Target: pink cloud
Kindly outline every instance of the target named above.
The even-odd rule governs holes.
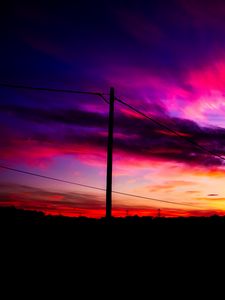
[[[87,164],[101,167],[105,165],[105,154],[103,151],[102,147],[97,147],[92,146],[92,150],[88,145],[78,144],[75,145],[71,144],[59,144],[55,145],[50,143],[41,143],[37,141],[33,140],[28,141],[20,139],[16,139],[11,141],[10,145],[0,148],[0,154],[2,158],[6,160],[10,160],[14,162],[23,162],[31,166],[35,166],[41,168],[45,168],[49,166],[54,158],[59,157],[63,155],[68,155],[73,156],[79,159]]]
[[[128,66],[114,65],[103,71],[106,75],[108,83],[117,87],[117,91],[118,97],[124,99],[138,108],[149,114],[159,116],[161,111],[153,109],[158,103],[164,105],[167,113],[172,116],[184,118],[192,119],[204,125],[208,123],[217,126],[225,126],[224,118],[225,110],[225,59],[225,53],[219,50],[219,55],[208,60],[193,68],[188,67],[179,75],[175,77],[164,72],[157,72],[150,67],[142,68],[134,66]],[[142,118],[131,111],[127,111],[123,107],[120,108],[123,113],[135,117]]]

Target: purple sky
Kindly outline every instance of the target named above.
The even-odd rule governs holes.
[[[225,1],[186,1],[116,1],[77,1],[71,5],[49,5],[41,2],[24,5],[20,2],[4,8],[0,13],[2,47],[0,51],[0,81],[26,85],[96,91],[108,94],[110,86],[114,86],[117,96],[185,136],[190,138],[209,150],[223,156],[225,143],[225,51]],[[105,188],[107,129],[108,106],[100,97],[26,90],[15,90],[0,87],[0,127],[1,131],[0,154],[1,164],[62,179]],[[186,204],[192,204],[194,208],[117,195],[113,196],[114,215],[134,214],[147,215],[155,214],[159,207],[167,215],[181,215],[223,213],[225,208],[224,167],[223,161],[205,153],[117,103],[115,109],[115,140],[113,189],[119,191]],[[104,215],[104,192],[95,191],[4,170],[0,170],[0,205],[14,205],[24,208],[39,209],[49,213],[60,213],[70,215],[85,215],[98,217]]]

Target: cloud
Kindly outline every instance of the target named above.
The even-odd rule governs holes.
[[[196,199],[196,200],[209,201],[216,201],[214,202],[219,201],[225,201],[225,197],[215,197],[216,198],[212,197],[214,198],[199,197],[197,198]],[[216,194],[214,195],[216,196]]]
[[[98,218],[105,216],[105,195],[97,193],[68,192],[48,191],[42,189],[24,185],[14,184],[0,183],[0,206],[13,206],[24,209],[42,211],[47,214],[57,215],[60,214],[68,216],[85,216]],[[113,208],[113,216],[127,216],[127,211],[130,216],[134,215],[145,216],[157,216],[157,208],[145,205],[137,205],[133,206],[128,203],[120,203],[115,201]],[[163,216],[171,216],[188,215],[188,212],[181,209],[174,209],[166,208],[162,210]]]
[[[189,190],[184,193],[191,194],[196,194],[200,193],[200,191],[194,190]]]
[[[15,105],[0,105],[0,111],[22,118],[24,118],[29,121],[37,123],[60,123],[72,125],[74,124],[78,126],[86,126],[84,127],[93,126],[102,128],[107,125],[106,118],[105,116],[99,113],[95,112],[90,112],[82,110],[78,108],[74,109],[59,109],[49,110],[41,108],[35,107],[31,107]]]
[[[0,113],[4,115],[10,113],[17,125],[14,129],[6,126],[2,126],[2,140],[5,142],[0,145],[0,151],[2,158],[22,158],[26,161],[38,159],[49,159],[61,155],[75,155],[82,158],[87,161],[104,161],[106,152],[107,137],[104,133],[107,127],[107,115],[95,112],[87,112],[83,110],[74,108],[70,109],[56,109],[49,110],[41,108],[26,107],[15,105],[0,105]],[[133,157],[136,161],[143,160],[149,163],[154,160],[159,161],[170,161],[190,165],[207,167],[205,168],[222,166],[222,161],[218,158],[206,154],[186,141],[178,137],[169,134],[167,135],[165,130],[161,131],[157,125],[146,119],[138,119],[126,114],[124,111],[118,111],[115,120],[115,156],[121,156],[126,160],[127,155]],[[169,118],[160,117],[156,119],[165,124],[171,121],[175,124],[174,129],[179,131],[184,137],[191,137],[196,142],[213,152],[221,155],[225,155],[225,129],[219,128],[201,127],[193,121],[179,118]],[[26,132],[23,129],[25,123],[27,127]]]
[[[0,193],[0,206],[15,206],[19,208],[38,210],[45,211],[43,212],[54,214],[75,215],[79,215],[83,212],[90,214],[91,211],[99,211],[101,216],[101,211],[104,211],[105,204],[104,201],[105,195],[97,193],[70,192],[48,191],[42,189],[29,186],[22,185],[16,184],[4,184],[0,183],[1,190]]]
[[[168,180],[170,181],[165,181],[165,182],[161,184],[151,185],[151,187],[149,187],[149,191],[152,192],[167,191],[165,192],[171,191],[177,188],[178,187],[182,187],[196,185],[196,183],[195,182],[179,180]]]

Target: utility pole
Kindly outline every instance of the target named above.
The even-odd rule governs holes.
[[[113,152],[113,138],[114,118],[114,101],[115,95],[114,97],[115,92],[113,87],[111,87],[110,90],[110,99],[109,108],[108,127],[108,137],[107,156],[107,170],[106,189],[106,219],[110,220],[112,216],[112,172]]]

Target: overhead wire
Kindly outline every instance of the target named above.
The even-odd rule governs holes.
[[[82,187],[98,190],[106,192],[105,191],[107,190],[104,188],[102,188],[94,186],[83,184],[72,181],[65,180],[58,178],[48,176],[36,173],[18,169],[16,168],[9,167],[4,165],[0,165],[0,168],[25,174],[51,180],[64,183],[70,184]],[[199,209],[199,206],[194,205],[186,203],[181,203],[173,201],[169,201],[155,198],[147,197],[144,196],[127,193],[113,190],[112,193],[126,196],[144,199],[154,201],[166,203],[171,204],[181,205],[183,206],[198,207]]]
[[[190,143],[199,149],[206,153],[225,161],[225,158],[220,155],[209,150],[203,146],[199,145],[198,143],[193,140],[189,138],[184,136],[175,130],[172,129],[168,126],[157,120],[151,116],[147,115],[147,114],[142,112],[133,106],[122,100],[116,97],[115,96],[115,100],[121,104],[127,107],[145,118],[150,120],[154,123],[172,133],[182,139]],[[1,83],[0,81],[0,86],[3,87],[9,88],[24,89],[35,90],[53,92],[67,93],[80,94],[85,94],[98,96],[102,98],[105,103],[109,104],[109,102],[105,97],[105,95],[109,95],[98,92],[85,91],[69,89],[61,89],[42,87],[35,87],[31,86],[14,84],[8,83]]]
[[[115,100],[121,104],[127,107],[133,111],[151,121],[162,128],[163,128],[177,136],[182,139],[190,143],[199,149],[206,153],[225,161],[225,158],[220,155],[213,152],[200,145],[196,142],[189,138],[184,136],[175,130],[166,125],[136,108],[130,104],[116,97],[115,96]],[[36,87],[24,85],[20,85],[8,83],[0,83],[1,87],[21,89],[25,89],[43,91],[64,93],[81,94],[93,95],[101,97],[108,105],[109,101],[105,98],[105,94],[98,92],[85,91],[69,89],[61,89],[42,87]],[[4,166],[0,166],[0,168],[4,168],[9,170],[18,172],[23,173],[29,175],[41,177],[47,179],[58,181],[70,184],[74,184],[83,187],[104,191],[106,190],[103,188],[96,187],[78,183],[56,178],[51,177],[26,171],[24,171]],[[196,207],[195,205],[181,203],[170,201],[159,199],[137,195],[116,191],[112,191],[113,193],[128,196],[145,199],[167,203]]]
[[[127,107],[135,112],[140,115],[151,121],[156,124],[162,128],[163,128],[186,141],[190,143],[199,149],[206,153],[223,160],[225,161],[225,158],[220,155],[213,152],[200,145],[196,142],[189,138],[184,136],[178,132],[172,129],[166,125],[156,120],[152,117],[142,112],[133,106],[122,100],[118,98],[115,98],[116,101]]]
[[[0,83],[0,86],[3,87],[17,89],[23,89],[40,91],[57,92],[62,93],[79,94],[93,95],[101,97],[106,103],[109,103],[103,94],[99,92],[94,92],[77,90],[69,89],[60,89],[44,87],[38,87],[23,85],[14,84],[6,83]]]

